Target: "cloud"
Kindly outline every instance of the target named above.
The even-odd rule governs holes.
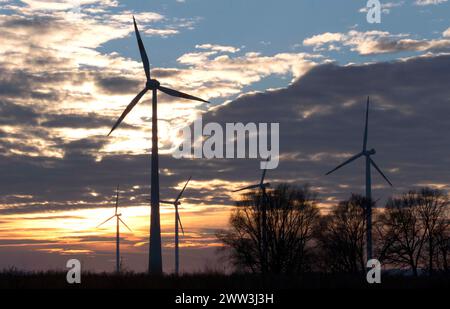
[[[173,29],[146,29],[148,30],[144,30],[144,33],[151,36],[159,36],[166,37],[180,33],[178,32],[180,31]]]
[[[395,184],[395,189],[390,188],[375,174],[375,195],[383,198],[419,185],[446,184],[445,189],[449,189],[450,178],[440,170],[449,163],[439,157],[445,152],[443,140],[449,140],[445,133],[449,128],[442,113],[448,113],[448,91],[446,85],[450,75],[444,68],[450,63],[450,56],[436,57],[421,57],[399,62],[364,65],[337,66],[332,64],[315,67],[286,89],[244,96],[204,117],[204,122],[280,123],[280,141],[281,159],[279,168],[268,173],[271,182],[286,181],[309,183],[319,191],[323,202],[345,198],[351,192],[363,192],[362,162],[357,163],[331,176],[323,177],[324,173],[352,154],[358,152],[361,148],[365,97],[370,94],[372,102],[370,123],[369,144],[377,149],[376,159]],[[239,171],[239,179],[251,181],[257,177],[257,163],[240,166],[234,162],[227,162],[228,166],[227,172]],[[417,149],[417,142],[426,144]]]
[[[326,32],[326,33],[315,35],[311,37],[305,39],[303,42],[304,45],[307,46],[321,47],[326,44],[329,43],[338,42],[343,41],[345,37],[344,34],[338,33],[334,33]]]
[[[435,39],[412,39],[409,34],[392,34],[388,32],[375,30],[363,32],[352,30],[346,33],[331,33],[329,32],[312,36],[303,41],[303,45],[313,47],[315,51],[331,50],[336,49],[336,44],[350,47],[350,50],[356,52],[361,55],[369,55],[389,53],[396,53],[410,51],[420,52],[435,51],[448,51],[450,48],[450,40],[446,38],[445,32],[443,38]]]
[[[421,6],[436,5],[444,3],[448,1],[449,0],[416,0],[415,3],[417,5]]]
[[[232,46],[226,46],[214,44],[202,44],[200,45],[196,45],[195,47],[199,49],[208,49],[217,52],[235,53],[239,51],[240,51],[240,49]]]
[[[444,167],[449,165],[448,158],[442,155],[450,144],[446,133],[450,128],[447,119],[450,93],[448,88],[450,56],[427,56],[394,62],[360,65],[339,66],[332,64],[317,65],[287,88],[245,95],[204,115],[203,122],[217,122],[223,124],[231,122],[280,123],[280,164],[278,169],[268,172],[268,179],[274,184],[281,182],[309,183],[320,193],[321,205],[326,205],[347,197],[352,192],[363,192],[362,162],[357,162],[325,178],[324,173],[352,154],[361,148],[365,97],[370,94],[372,100],[370,119],[369,145],[377,149],[375,160],[395,185],[392,190],[374,173],[374,196],[384,198],[416,186],[439,184],[441,188],[449,189],[450,179]],[[111,201],[111,191],[120,182],[123,189],[123,207],[143,205],[148,197],[149,173],[149,155],[104,153],[105,143],[110,142],[103,136],[76,139],[70,142],[55,138],[53,147],[64,151],[61,157],[40,155],[35,157],[17,154],[1,154],[0,168],[8,177],[0,181],[1,213],[24,213],[89,208],[95,208]],[[219,207],[233,204],[230,191],[237,186],[255,181],[259,176],[259,162],[255,160],[215,159],[207,160],[173,159],[170,154],[162,154],[160,158],[161,178],[161,196],[171,197],[176,195],[189,174],[193,176],[193,181],[185,200],[185,204]],[[36,119],[34,113],[19,109],[17,117]],[[11,146],[7,139],[1,138],[0,145],[6,148]],[[102,153],[101,159],[97,158],[98,153]],[[150,144],[146,143],[147,152]]]
[[[443,33],[443,36],[446,37],[450,37],[450,28],[446,29]]]
[[[189,70],[195,72],[191,79],[195,78],[194,84],[203,83],[200,81],[207,81],[208,90],[208,94],[213,97],[226,97],[237,94],[241,91],[243,87],[259,81],[265,77],[272,75],[284,75],[291,74],[294,78],[298,78],[314,66],[318,61],[322,60],[321,56],[312,54],[302,53],[281,53],[270,56],[266,56],[253,52],[248,52],[241,56],[217,55],[218,51],[214,50],[207,51],[188,53],[178,58],[178,62],[183,65],[189,66]],[[213,85],[220,86],[215,88]]]
[[[0,26],[3,47],[0,53],[0,99],[3,103],[39,111],[33,131],[26,124],[6,120],[0,124],[0,130],[8,134],[8,147],[3,148],[4,153],[35,156],[44,155],[59,158],[64,156],[63,144],[79,139],[106,134],[125,107],[140,89],[145,78],[140,61],[123,57],[115,52],[100,52],[104,45],[112,40],[129,40],[135,44],[130,15],[135,14],[142,31],[164,30],[179,31],[192,28],[200,18],[170,18],[154,12],[135,13],[131,11],[123,10],[106,1],[83,4],[81,12],[77,17],[63,9],[52,9],[50,13],[42,9],[42,0],[11,8],[16,14],[1,15]],[[225,100],[237,95],[245,88],[271,75],[297,77],[306,72],[320,59],[318,55],[287,53],[263,56],[253,52],[240,55],[240,48],[215,44],[200,44],[193,52],[179,56],[178,67],[152,68],[152,74],[168,86],[205,98]],[[150,137],[148,105],[150,94],[130,114],[121,127],[99,152],[99,156],[109,153],[126,154],[142,154],[147,152]],[[198,116],[198,104],[162,95],[160,108],[162,152],[168,151],[175,132],[181,126]],[[93,12],[88,9],[101,8],[101,12]],[[34,141],[32,146],[26,145],[25,140]],[[118,12],[108,11],[113,6]]]
[[[138,88],[142,83],[142,82],[126,77],[119,77],[105,76],[103,77],[99,76],[96,81],[96,85],[100,88],[102,92],[109,94],[134,94]]]
[[[11,102],[5,101],[0,101],[0,123],[3,125],[11,125],[13,126],[19,124],[36,125],[37,123],[38,115],[35,111],[28,107],[17,105]]]
[[[393,8],[402,7],[405,3],[405,1],[400,1],[396,2],[385,2],[381,3],[381,7],[383,15],[384,14],[390,14],[390,13]],[[359,12],[363,13],[367,13],[368,11],[368,7],[364,7],[360,9]]]
[[[39,114],[34,121],[31,116],[28,123],[13,120],[15,116],[4,117],[0,123],[0,130],[7,133],[9,146],[1,149],[6,152],[33,156],[46,154],[62,157],[64,150],[55,148],[62,144],[87,135],[94,136],[105,132],[119,112],[115,107],[125,104],[131,99],[127,96],[138,89],[143,80],[138,79],[139,74],[143,75],[141,63],[122,57],[116,53],[105,54],[96,50],[99,46],[113,39],[123,39],[133,32],[130,22],[131,13],[114,14],[115,19],[109,18],[101,19],[108,13],[92,16],[83,13],[77,18],[58,10],[49,14],[40,10],[39,6],[13,7],[17,14],[1,15],[0,28],[2,32],[2,48],[0,52],[0,98],[3,110],[8,111],[14,108],[19,116],[18,107],[23,108],[22,112],[38,110]],[[142,19],[144,25],[166,19],[159,14],[148,12],[135,15]],[[126,124],[122,129],[138,130],[143,121],[138,118],[137,128]],[[35,129],[30,130],[30,124],[40,125],[40,133]],[[24,141],[33,142],[32,146],[26,146]],[[122,19],[126,14],[129,20]],[[131,138],[137,139],[135,134]]]
[[[16,14],[1,16],[0,26],[3,47],[0,53],[0,151],[2,171],[11,176],[2,185],[2,211],[7,213],[48,211],[99,207],[118,182],[124,183],[126,206],[140,204],[148,195],[150,133],[149,126],[149,96],[132,112],[113,137],[105,138],[111,126],[140,87],[145,77],[140,62],[117,54],[100,52],[98,48],[113,39],[128,40],[132,31],[127,11],[116,14],[109,12],[104,2],[102,7],[90,6],[104,10],[102,16],[117,16],[111,19],[91,18],[88,11],[81,14],[81,19],[73,19],[60,9],[50,14],[40,11],[37,6],[31,15],[29,6],[16,8]],[[153,68],[152,74],[166,85],[203,97],[229,101],[224,107],[212,109],[206,118],[212,121],[280,122],[283,135],[282,166],[272,174],[273,179],[315,183],[328,198],[343,197],[345,192],[336,189],[336,182],[317,178],[327,167],[323,161],[335,163],[353,151],[351,147],[324,143],[329,137],[322,132],[335,133],[334,119],[347,119],[337,124],[349,137],[357,128],[348,125],[360,116],[356,103],[369,92],[392,114],[380,128],[397,122],[406,127],[405,118],[410,113],[426,116],[432,111],[437,119],[445,113],[439,105],[429,105],[431,111],[420,109],[420,105],[409,107],[410,102],[443,102],[437,94],[447,93],[442,82],[449,79],[441,70],[448,65],[442,57],[406,60],[400,63],[342,67],[334,65],[320,65],[327,60],[318,54],[302,53],[281,53],[266,55],[227,45],[205,43],[179,57],[177,67]],[[176,138],[177,130],[198,117],[197,104],[160,96],[161,162],[164,188],[162,194],[172,196],[188,174],[193,174],[195,186],[190,193],[189,202],[204,205],[231,205],[229,187],[254,180],[258,163],[253,166],[244,160],[213,160],[209,161],[177,160],[170,157],[170,143]],[[407,35],[393,35],[386,32],[356,32],[330,33],[306,39],[305,45],[321,48],[335,43],[346,44],[362,54],[400,49],[398,42],[389,48],[389,40],[411,40]],[[242,95],[243,90],[270,76],[291,77],[292,85],[285,89]],[[145,29],[152,29],[159,22],[175,22],[171,18],[150,12],[138,15]],[[431,168],[429,180],[414,174],[417,183],[448,183],[438,170]],[[402,172],[406,168],[402,163],[393,163],[386,168]],[[191,20],[178,20],[180,30],[192,27]],[[355,176],[349,175],[348,182],[358,188]],[[396,87],[402,90],[400,94],[387,91]],[[434,125],[443,125],[435,120],[426,119]],[[414,44],[403,41],[406,50]],[[337,109],[334,102],[339,102],[343,107]],[[93,187],[99,195],[91,196]],[[411,118],[417,123],[424,125],[419,119]],[[341,140],[334,134],[332,141]],[[400,114],[391,107],[399,107]],[[32,201],[22,196],[33,196]],[[401,152],[394,147],[393,152]]]
[[[118,1],[110,0],[56,0],[20,0],[27,10],[40,11],[74,11],[79,8],[77,7],[94,5],[102,7],[115,7],[118,5]]]

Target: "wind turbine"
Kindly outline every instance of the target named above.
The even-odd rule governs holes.
[[[180,200],[192,176],[187,180],[187,181],[175,200],[173,201],[161,200],[160,202],[164,204],[174,205],[175,209],[175,274],[178,275],[179,273],[179,228],[180,226],[183,234],[184,236],[184,231],[179,214],[178,207],[181,203]]]
[[[97,228],[98,228],[109,221],[114,218],[116,218],[116,272],[119,273],[120,271],[120,223],[122,223],[131,233],[132,231],[131,230],[121,218],[122,214],[118,212],[119,191],[119,185],[117,186],[116,197],[115,214],[97,226]]]
[[[146,77],[146,83],[144,88],[131,102],[124,111],[112,128],[108,136],[116,129],[127,115],[137,104],[144,95],[150,90],[152,91],[152,142],[151,165],[151,211],[150,234],[149,259],[149,272],[155,274],[162,274],[161,240],[160,215],[159,210],[159,177],[158,144],[158,134],[157,101],[157,90],[161,91],[171,96],[208,103],[209,102],[200,98],[175,90],[161,86],[159,81],[151,78],[149,60],[138,29],[135,19],[133,15],[134,28]]]
[[[231,192],[238,192],[246,190],[254,189],[258,188],[262,191],[263,201],[261,209],[262,215],[262,220],[261,224],[262,226],[261,230],[262,238],[262,247],[263,257],[262,266],[263,272],[267,272],[267,262],[268,258],[267,241],[267,211],[266,207],[267,199],[266,188],[270,186],[270,183],[264,182],[267,169],[264,168],[262,174],[259,184],[250,185],[233,191]],[[268,157],[266,161],[267,162],[271,159]],[[266,166],[267,168],[267,163]]]
[[[366,180],[365,184],[366,188],[366,240],[367,260],[371,260],[373,256],[372,253],[372,212],[371,189],[371,166],[373,166],[380,174],[390,186],[394,186],[384,174],[371,157],[373,155],[377,152],[374,148],[367,150],[368,130],[369,104],[369,98],[368,96],[367,101],[365,123],[365,128],[363,140],[363,146],[361,152],[353,156],[332,170],[325,174],[328,175],[332,173],[342,167],[359,158],[363,156],[365,157],[365,168]]]

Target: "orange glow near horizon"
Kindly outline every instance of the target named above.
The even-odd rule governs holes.
[[[98,228],[99,224],[114,214],[114,208],[110,208],[98,208],[92,209],[18,215],[7,215],[2,217],[1,234],[6,243],[1,243],[0,247],[31,246],[34,250],[57,254],[76,254],[80,255],[93,254],[97,251],[115,251],[116,223],[115,218]],[[213,231],[227,228],[230,211],[233,207],[209,207],[190,205],[184,205],[179,209],[185,233],[180,240],[180,247],[192,247],[199,248],[219,245]],[[131,233],[122,224],[120,229],[121,247],[122,252],[132,252],[143,251],[142,247],[148,243],[150,207],[137,206],[121,208],[122,219],[132,229]],[[174,229],[174,213],[171,207],[161,206],[161,228],[164,247],[173,247]]]

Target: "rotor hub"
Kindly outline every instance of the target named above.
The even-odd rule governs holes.
[[[369,150],[365,152],[365,155],[370,155],[368,156],[376,154],[376,150],[372,148],[372,149]]]
[[[160,86],[160,82],[155,79],[151,79],[146,82],[146,86],[148,89],[152,89],[152,90],[156,89]]]

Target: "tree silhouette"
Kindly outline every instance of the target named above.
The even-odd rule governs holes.
[[[230,221],[230,230],[218,232],[217,236],[226,246],[222,249],[237,268],[244,271],[262,272],[263,250],[261,232],[261,209],[262,203],[266,203],[267,215],[267,245],[268,251],[267,270],[271,273],[300,273],[311,269],[313,258],[312,242],[314,230],[319,218],[319,211],[316,205],[316,193],[310,190],[309,186],[298,187],[282,183],[272,190],[268,190],[266,198],[263,198],[261,191],[252,192],[242,195],[237,204],[237,208],[231,216]]]
[[[404,267],[408,265],[416,277],[418,274],[418,267],[422,257],[426,236],[422,228],[418,215],[417,208],[415,208],[415,193],[409,192],[398,198],[394,198],[389,201],[386,207],[385,213],[381,217],[380,221],[386,229],[383,237],[385,244],[383,251],[384,252],[382,260],[397,266]]]
[[[447,218],[446,224],[440,225],[435,235],[436,247],[436,254],[435,263],[437,268],[445,272],[450,273],[449,257],[450,259],[450,222]]]
[[[390,199],[387,204],[384,213],[380,215],[377,225],[381,242],[380,257],[384,262],[403,267],[409,267],[415,276],[417,276],[419,268],[426,268],[430,274],[437,268],[448,270],[448,257],[449,251],[448,247],[449,237],[449,203],[447,195],[442,191],[429,188],[424,188],[417,191],[410,191],[396,198]]]
[[[334,272],[357,273],[365,270],[364,248],[365,242],[365,213],[364,208],[366,204],[366,199],[359,195],[352,194],[349,200],[341,202],[332,209],[330,213],[322,217],[317,233],[316,233],[323,264],[322,267],[325,272]]]
[[[449,212],[449,203],[448,196],[443,191],[429,188],[423,188],[418,192],[416,194],[416,203],[417,205],[419,218],[426,235],[426,247],[428,263],[428,270],[431,275],[433,273],[435,266],[438,267],[439,253],[443,248],[445,251],[445,246],[442,246],[446,237],[448,244]],[[446,265],[447,256],[443,256],[443,261]],[[439,249],[439,242],[441,244],[441,249]]]

